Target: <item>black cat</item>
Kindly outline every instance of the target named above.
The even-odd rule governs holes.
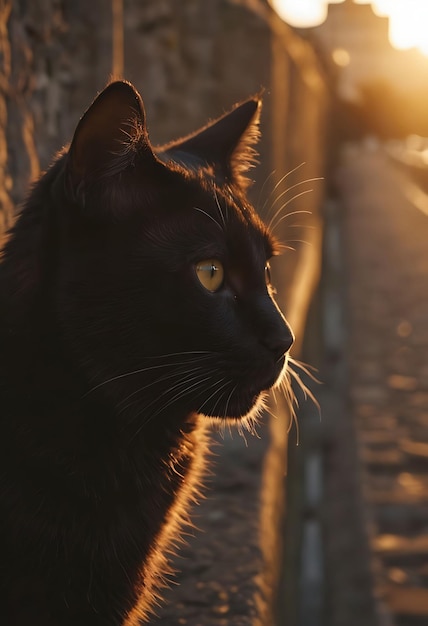
[[[251,420],[260,408],[264,394],[280,378],[294,336],[271,297],[268,262],[276,245],[245,197],[244,170],[248,168],[257,134],[260,101],[251,99],[196,134],[155,151],[149,142],[142,100],[130,83],[113,82],[100,94],[78,124],[72,143],[35,185],[8,239],[0,268],[0,405],[1,409],[0,474],[0,553],[1,565],[0,622],[6,626],[130,626],[147,617],[165,571],[165,554],[199,482],[204,463],[207,419]]]

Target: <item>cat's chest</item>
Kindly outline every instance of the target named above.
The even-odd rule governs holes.
[[[166,520],[175,501],[186,500],[200,476],[205,448],[203,435],[197,431],[185,434],[178,433],[173,436],[166,431],[158,436],[158,441],[150,437],[141,445],[137,442],[128,448],[121,447],[96,450],[90,455],[62,458],[21,458],[19,463],[9,465],[5,471],[6,481],[9,485],[8,508],[4,513],[11,523],[20,517],[30,543],[34,540],[51,540],[53,531],[60,537],[67,536],[93,538],[98,543],[114,541],[115,537],[131,536],[134,542],[136,537],[150,534]],[[29,518],[22,507],[23,497],[30,506],[32,514]]]

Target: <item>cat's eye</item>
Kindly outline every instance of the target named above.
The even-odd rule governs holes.
[[[222,287],[224,279],[224,271],[222,263],[217,259],[206,259],[196,264],[196,274],[201,284],[210,292],[216,292]]]
[[[265,279],[266,285],[271,286],[272,283],[271,278],[271,273],[270,264],[268,263],[266,263],[265,268]]]

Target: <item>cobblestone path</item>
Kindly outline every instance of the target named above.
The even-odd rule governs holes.
[[[347,267],[347,311],[350,400],[363,476],[363,494],[372,553],[375,585],[383,622],[397,626],[427,626],[428,622],[428,217],[409,200],[407,175],[398,170],[381,150],[375,152],[362,149],[346,155],[338,177],[342,204],[345,259]]]

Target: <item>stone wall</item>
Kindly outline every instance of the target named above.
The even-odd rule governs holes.
[[[35,2],[24,0],[0,0],[0,71],[1,75],[0,92],[1,108],[0,131],[1,154],[5,158],[6,173],[0,173],[3,193],[6,189],[14,206],[22,202],[29,184],[47,167],[54,153],[68,141],[80,116],[95,94],[105,83],[111,68],[111,18],[105,2],[97,0],[87,3],[82,0],[75,0],[71,3],[64,0],[39,0]],[[3,200],[1,210],[1,223],[8,224],[11,220],[12,207]],[[5,167],[1,161],[0,172]]]
[[[310,154],[319,147],[320,118],[325,115],[325,93],[319,79],[319,67],[311,49],[294,35],[279,19],[274,17],[262,0],[182,0],[158,0],[150,2],[124,0],[125,77],[134,82],[141,92],[146,105],[152,139],[157,144],[193,130],[210,118],[220,115],[237,101],[264,90],[265,104],[262,123],[261,166],[256,177],[260,182],[274,168],[280,175],[303,160],[312,162],[311,169],[319,172],[319,154]],[[77,120],[96,94],[110,78],[112,66],[112,18],[110,4],[103,0],[67,2],[63,0],[0,0],[0,97],[3,103],[1,110],[2,153],[6,158],[11,179],[1,186],[8,189],[14,202],[22,201],[28,182],[47,166],[53,154],[70,139]]]

